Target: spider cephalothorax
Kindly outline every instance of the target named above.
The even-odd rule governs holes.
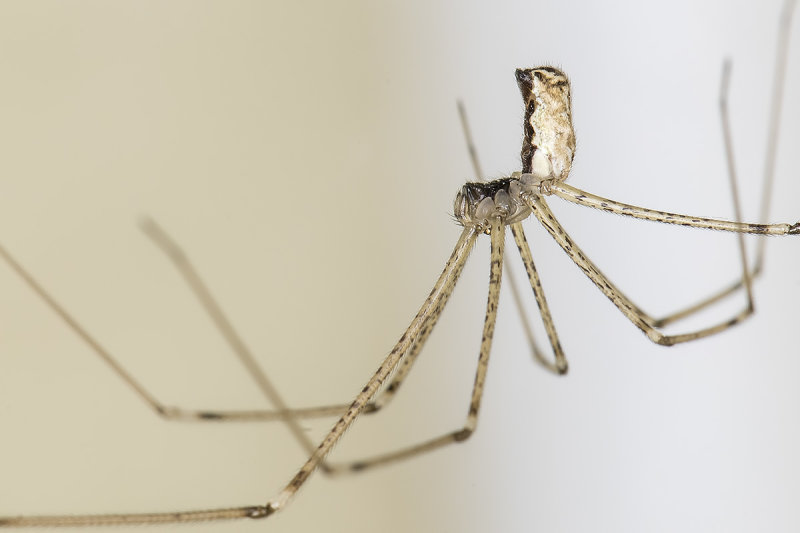
[[[543,180],[532,175],[515,172],[510,177],[502,178],[488,182],[469,182],[462,186],[454,201],[454,215],[459,224],[478,228],[480,232],[490,233],[491,218],[500,218],[504,225],[512,224],[528,217],[531,212],[524,199],[525,193],[541,192]]]

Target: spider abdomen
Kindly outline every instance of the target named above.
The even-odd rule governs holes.
[[[571,118],[570,84],[566,75],[555,67],[543,66],[538,68],[516,70],[516,77],[525,105],[524,137],[521,155],[523,173],[530,173],[541,179],[565,180],[569,173],[574,156],[576,143]]]

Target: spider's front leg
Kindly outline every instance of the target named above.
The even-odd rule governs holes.
[[[633,302],[611,283],[608,279],[582,251],[566,232],[545,202],[543,196],[534,193],[527,196],[526,200],[533,213],[556,241],[576,264],[633,324],[640,329],[655,343],[668,346],[709,336],[723,331],[739,323],[752,313],[752,307],[748,306],[734,317],[704,329],[677,335],[665,335],[654,326],[650,317],[639,309]],[[745,232],[748,226],[753,227],[757,230],[751,232],[763,234],[765,225],[753,225],[708,219],[701,220],[724,224],[728,231],[738,231]],[[789,225],[771,225],[782,227],[788,231]],[[709,224],[700,227],[711,227]],[[674,216],[666,212],[665,215]],[[789,234],[787,232],[775,234]]]
[[[800,222],[767,224],[740,222],[718,219],[692,216],[655,210],[618,202],[592,194],[562,182],[550,182],[546,188],[548,192],[570,202],[616,214],[657,222],[698,228],[749,234],[777,236],[800,234]]]

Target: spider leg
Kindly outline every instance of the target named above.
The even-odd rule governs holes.
[[[348,408],[349,404],[309,407],[297,409],[287,409],[279,394],[240,337],[182,250],[153,219],[144,219],[142,229],[171,260],[225,339],[269,401],[276,405],[277,410],[217,411],[188,412],[173,407],[169,411],[171,419],[188,419],[198,421],[290,421],[295,426],[298,418],[316,418],[341,415]],[[389,384],[372,400],[364,406],[363,414],[373,414],[389,403],[410,371],[444,307],[443,301],[423,322],[408,351],[403,357]],[[315,447],[303,432],[302,439],[295,437],[310,455]],[[333,471],[324,461],[319,467],[327,475]]]
[[[655,210],[615,201],[598,196],[561,182],[548,182],[546,186],[547,194],[552,194],[570,202],[616,214],[657,222],[699,228],[759,235],[770,235],[775,236],[800,234],[800,221],[793,224],[786,223],[764,224],[755,223],[737,222],[726,220],[692,216]]]
[[[142,221],[142,230],[163,250],[176,266],[220,332],[262,393],[275,408],[280,420],[284,423],[299,444],[309,453],[313,453],[314,445],[300,425],[296,416],[291,415],[281,395],[258,364],[253,355],[235,329],[182,250],[169,237],[154,220],[148,218]],[[197,420],[218,420],[219,413],[203,412]],[[179,410],[171,416],[180,415]]]
[[[788,58],[792,19],[797,0],[785,0],[779,22],[777,52],[775,60],[774,74],[772,86],[771,105],[767,134],[766,152],[764,162],[764,180],[762,192],[759,220],[763,221],[769,219],[773,185],[774,180],[776,157],[785,83],[785,75]],[[763,265],[764,251],[767,242],[763,239],[758,242],[754,271],[760,271]]]
[[[263,518],[272,514],[284,507],[302,485],[321,464],[331,449],[360,413],[417,340],[422,329],[444,305],[451,294],[478,235],[476,228],[465,228],[435,285],[406,331],[380,366],[334,426],[285,488],[272,500],[265,505],[175,512],[92,515],[68,515],[0,517],[0,527],[38,527],[124,525],[230,520],[240,518]],[[68,322],[72,320],[46,293],[38,289],[38,284],[0,247],[0,253],[41,296]],[[73,327],[80,334],[84,330],[76,323]],[[93,344],[94,340],[86,335],[86,343]],[[110,365],[115,366],[115,361],[104,357]],[[100,348],[101,357],[106,352]]]
[[[168,420],[225,422],[230,421],[269,421],[286,420],[290,418],[306,419],[339,416],[346,410],[349,404],[339,404],[298,408],[289,408],[285,406],[278,392],[256,360],[182,249],[153,219],[145,218],[140,224],[143,231],[171,261],[207,313],[218,330],[264,395],[278,409],[268,410],[261,409],[249,410],[189,410],[174,406],[168,407],[162,406],[157,412]],[[365,415],[376,412],[391,400],[415,360],[421,346],[426,340],[431,328],[425,324],[419,338],[395,374],[391,383],[371,402],[365,407]],[[307,441],[307,450],[310,454],[314,447]]]
[[[122,367],[106,348],[102,346],[64,307],[60,305],[50,293],[46,291],[26,269],[6,250],[0,245],[0,255],[5,261],[23,280],[67,325],[71,329],[136,393],[139,398],[143,401],[155,412],[160,415],[168,418],[173,415],[173,410],[163,404]]]
[[[739,280],[720,290],[705,299],[653,321],[652,325],[656,327],[662,327],[688,317],[720,301],[744,287],[748,305],[754,309],[754,301],[752,287],[752,282],[761,270],[760,266],[761,258],[756,261],[757,270],[750,271],[748,264],[744,236],[740,233],[736,233],[742,267],[742,273]],[[730,61],[726,60],[723,65],[720,89],[719,106],[726,160],[736,222],[742,220],[741,207],[736,173],[736,169],[728,109],[728,93],[731,65]]]
[[[47,291],[32,276],[10,253],[0,246],[0,255],[44,301],[137,395],[154,412],[167,421],[224,422],[283,421],[288,425],[295,438],[309,454],[313,453],[314,445],[297,423],[297,419],[339,416],[348,408],[349,404],[310,407],[295,409],[287,409],[277,390],[257,363],[251,352],[236,331],[183,251],[154,221],[147,219],[142,225],[144,231],[172,261],[227,342],[266,397],[278,408],[273,410],[193,410],[164,404],[132,376],[106,348],[67,310]],[[389,385],[376,399],[365,406],[365,413],[374,413],[389,402],[396,392],[430,333],[435,320],[425,320],[414,343]],[[438,316],[443,307],[441,303],[432,315]],[[322,470],[327,473],[327,467],[323,465]]]
[[[194,410],[165,405],[127,371],[111,353],[65,308],[4,248],[0,245],[0,255],[34,292],[117,374],[152,411],[167,421],[197,421],[201,422],[258,421],[276,420],[285,422],[290,431],[303,448],[312,453],[314,446],[295,419],[329,416],[338,416],[348,408],[346,404],[333,406],[304,408],[293,410],[286,407],[277,391],[257,364],[249,350],[238,335],[184,254],[154,222],[147,220],[145,229],[175,263],[227,341],[238,356],[264,394],[278,408],[274,410]]]
[[[566,232],[557,220],[545,202],[543,197],[537,194],[531,194],[526,198],[526,202],[536,217],[567,254],[576,264],[629,320],[646,334],[651,341],[657,344],[668,346],[701,338],[721,332],[740,322],[752,313],[752,307],[748,306],[732,318],[718,324],[699,330],[682,334],[672,335],[665,335],[652,325],[652,319],[644,313],[626,296],[610,282],[607,278],[581,250]]]
[[[532,329],[523,310],[519,292],[516,288],[512,291],[523,322],[524,327],[534,358],[545,368],[556,374],[565,374],[569,368],[555,328],[535,264],[521,224],[519,222],[511,225],[511,229],[527,274],[540,314],[543,323],[555,357],[555,362],[551,362],[544,356],[536,343],[532,333]],[[507,274],[510,274],[510,269],[507,269]],[[513,283],[510,278],[509,283]]]
[[[468,121],[465,107],[462,101],[457,101],[457,107],[462,128],[470,159],[476,179],[479,181],[485,178],[484,177],[478,157],[477,150],[474,143]]]
[[[491,267],[486,311],[477,367],[467,417],[462,427],[431,439],[390,452],[355,461],[329,464],[334,474],[360,471],[377,466],[384,465],[406,459],[455,443],[467,440],[476,429],[480,404],[482,398],[496,320],[503,266],[505,227],[496,218],[491,227]],[[435,321],[433,316],[430,320]]]
[[[416,341],[425,324],[429,321],[434,322],[449,298],[462,271],[465,263],[478,235],[478,231],[473,227],[465,227],[442,273],[414,319],[398,342],[343,415],[330,431],[299,471],[278,495],[263,507],[264,516],[274,513],[284,507],[302,485],[325,458],[335,444],[367,404]]]
[[[791,22],[795,1],[787,0],[784,4],[779,25],[777,51],[775,61],[765,157],[759,220],[765,222],[769,217],[774,180],[774,172],[786,69]],[[759,277],[763,269],[765,250],[767,239],[758,240],[754,262],[748,273],[745,261],[743,274],[740,279],[710,296],[692,305],[654,321],[653,325],[659,328],[677,321],[708,307],[745,287],[748,292],[748,298],[752,304],[752,296],[749,282]],[[742,221],[739,206],[729,122],[727,101],[730,64],[726,61],[720,92],[720,109],[727,161],[737,220]],[[743,242],[740,238],[740,249],[744,250]]]

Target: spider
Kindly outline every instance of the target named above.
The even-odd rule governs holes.
[[[69,315],[4,249],[0,249],[4,258],[46,302],[158,412],[167,418],[230,419],[274,419],[284,421],[311,453],[307,462],[279,495],[265,505],[201,511],[143,514],[0,518],[0,526],[64,526],[178,522],[266,517],[283,508],[317,467],[325,471],[362,470],[467,439],[475,430],[489,357],[502,278],[506,227],[510,228],[526,270],[555,359],[546,361],[537,348],[538,357],[552,372],[565,373],[568,366],[520,222],[533,215],[579,267],[629,320],[657,344],[672,345],[723,332],[752,314],[751,279],[760,271],[759,264],[751,270],[744,260],[742,280],[697,305],[657,320],[645,313],[611,283],[569,237],[550,211],[546,200],[553,195],[568,201],[618,214],[658,222],[741,233],[765,235],[800,235],[800,224],[752,224],[667,213],[624,204],[599,197],[566,184],[575,151],[575,139],[571,124],[570,85],[562,71],[548,66],[516,71],[516,77],[525,105],[525,136],[521,153],[522,170],[495,181],[466,183],[456,197],[453,214],[464,229],[439,279],[410,326],[351,405],[293,410],[287,407],[257,367],[177,246],[152,220],[145,223],[144,230],[169,254],[201,297],[217,323],[253,374],[260,377],[261,389],[278,406],[275,411],[226,412],[214,411],[192,412],[163,406],[133,379],[88,332]],[[360,413],[377,411],[394,396],[414,363],[445,306],[477,238],[484,233],[491,238],[491,269],[488,300],[477,369],[466,422],[461,429],[406,449],[346,465],[329,464],[324,461],[331,448]],[[676,335],[665,335],[660,328],[710,305],[741,287],[747,292],[748,306],[730,319],[700,330]],[[297,424],[298,418],[335,415],[344,414],[318,447],[311,446]],[[782,69],[777,68],[776,79],[783,80]],[[376,396],[384,384],[383,394]],[[791,4],[787,3],[787,19]]]

